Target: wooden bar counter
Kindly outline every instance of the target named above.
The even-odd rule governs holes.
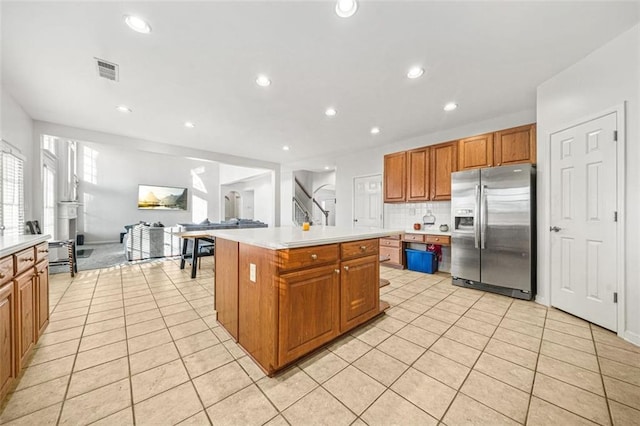
[[[218,321],[269,375],[381,313],[379,294],[379,269],[378,238],[400,232],[374,228],[355,229],[332,227],[313,227],[308,232],[297,228],[283,227],[211,231],[216,240],[215,259],[215,305]]]

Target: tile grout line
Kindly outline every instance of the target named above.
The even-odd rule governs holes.
[[[614,425],[613,417],[612,413],[609,399],[604,381],[604,377],[600,363],[600,360],[598,354],[598,350],[595,339],[593,333],[593,329],[590,324],[589,328],[591,335],[595,353],[596,360],[598,365],[599,372],[605,400],[609,417],[610,423],[612,425]]]
[[[86,326],[89,315],[91,303],[87,310],[87,312],[78,344],[74,358],[64,394],[61,405],[56,422],[56,425],[59,425],[61,420],[70,386],[71,381],[73,377],[73,374],[78,355],[80,352],[80,346],[82,342],[82,335]],[[91,301],[98,285],[100,273],[99,272],[97,277],[96,277],[91,298]],[[75,276],[69,286],[75,281]]]
[[[536,356],[536,361],[534,369],[534,375],[529,394],[529,400],[526,411],[524,424],[526,425],[528,422],[529,414],[533,397],[534,389],[536,381],[538,374],[538,366],[540,358],[543,339],[544,335],[544,331],[546,328],[546,324],[548,317],[548,308],[545,314],[545,319],[543,329],[543,333],[541,337]]]
[[[128,334],[127,325],[127,320],[125,300],[124,281],[122,275],[122,268],[120,274],[121,289],[123,301],[123,317],[125,334],[125,338],[127,354],[127,361],[128,375],[130,391],[129,390],[131,406],[132,422],[134,426],[136,425],[135,407],[133,395],[133,390],[131,365]],[[147,285],[148,288],[148,282]]]

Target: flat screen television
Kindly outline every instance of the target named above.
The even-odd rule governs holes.
[[[140,184],[138,191],[138,209],[169,210],[187,210],[187,188],[147,185]]]

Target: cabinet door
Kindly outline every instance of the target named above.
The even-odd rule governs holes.
[[[431,146],[431,200],[437,201],[442,200],[451,200],[451,173],[457,170],[457,141],[448,143]]]
[[[406,181],[406,152],[398,152],[400,153],[389,154],[384,156],[384,202],[404,202],[406,199],[405,189]]]
[[[16,278],[14,283],[16,292],[17,310],[17,345],[17,371],[21,370],[27,357],[28,357],[35,344],[36,338],[36,327],[35,323],[36,319],[35,304],[35,276],[32,268]]]
[[[37,336],[41,336],[49,323],[49,264],[47,260],[36,265],[36,288],[35,292],[36,304],[36,314]]]
[[[476,136],[458,141],[458,170],[465,170],[486,167],[492,167],[494,163],[494,143],[493,134],[486,134],[482,135]]]
[[[429,200],[430,193],[429,178],[429,148],[420,148],[422,149],[411,150],[406,152],[407,160],[407,192],[406,201],[425,201]]]
[[[379,269],[378,256],[369,256],[362,258],[342,262],[341,285],[341,300],[340,331],[343,332],[356,326],[370,319],[379,313]]]
[[[278,355],[279,365],[282,366],[313,350],[337,336],[339,332],[339,263],[335,264],[286,274],[280,276],[279,317],[279,351]]]
[[[15,295],[13,283],[10,283],[0,288],[0,402],[11,387],[16,375],[15,344],[15,302],[14,297]]]
[[[536,125],[532,124],[504,130],[495,133],[494,154],[495,160],[497,165],[506,165],[522,163],[536,163]]]

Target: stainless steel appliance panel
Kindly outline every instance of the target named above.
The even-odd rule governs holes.
[[[479,212],[477,208],[477,203],[479,199],[479,186],[480,170],[472,170],[452,173],[452,213],[453,223],[451,248],[452,252],[451,275],[473,281],[480,281],[480,260],[479,237]]]
[[[481,274],[481,283],[495,286],[521,290],[525,292],[531,291],[531,278],[532,234],[531,221],[532,193],[532,167],[527,164],[482,169],[480,179],[481,191],[480,202]]]

